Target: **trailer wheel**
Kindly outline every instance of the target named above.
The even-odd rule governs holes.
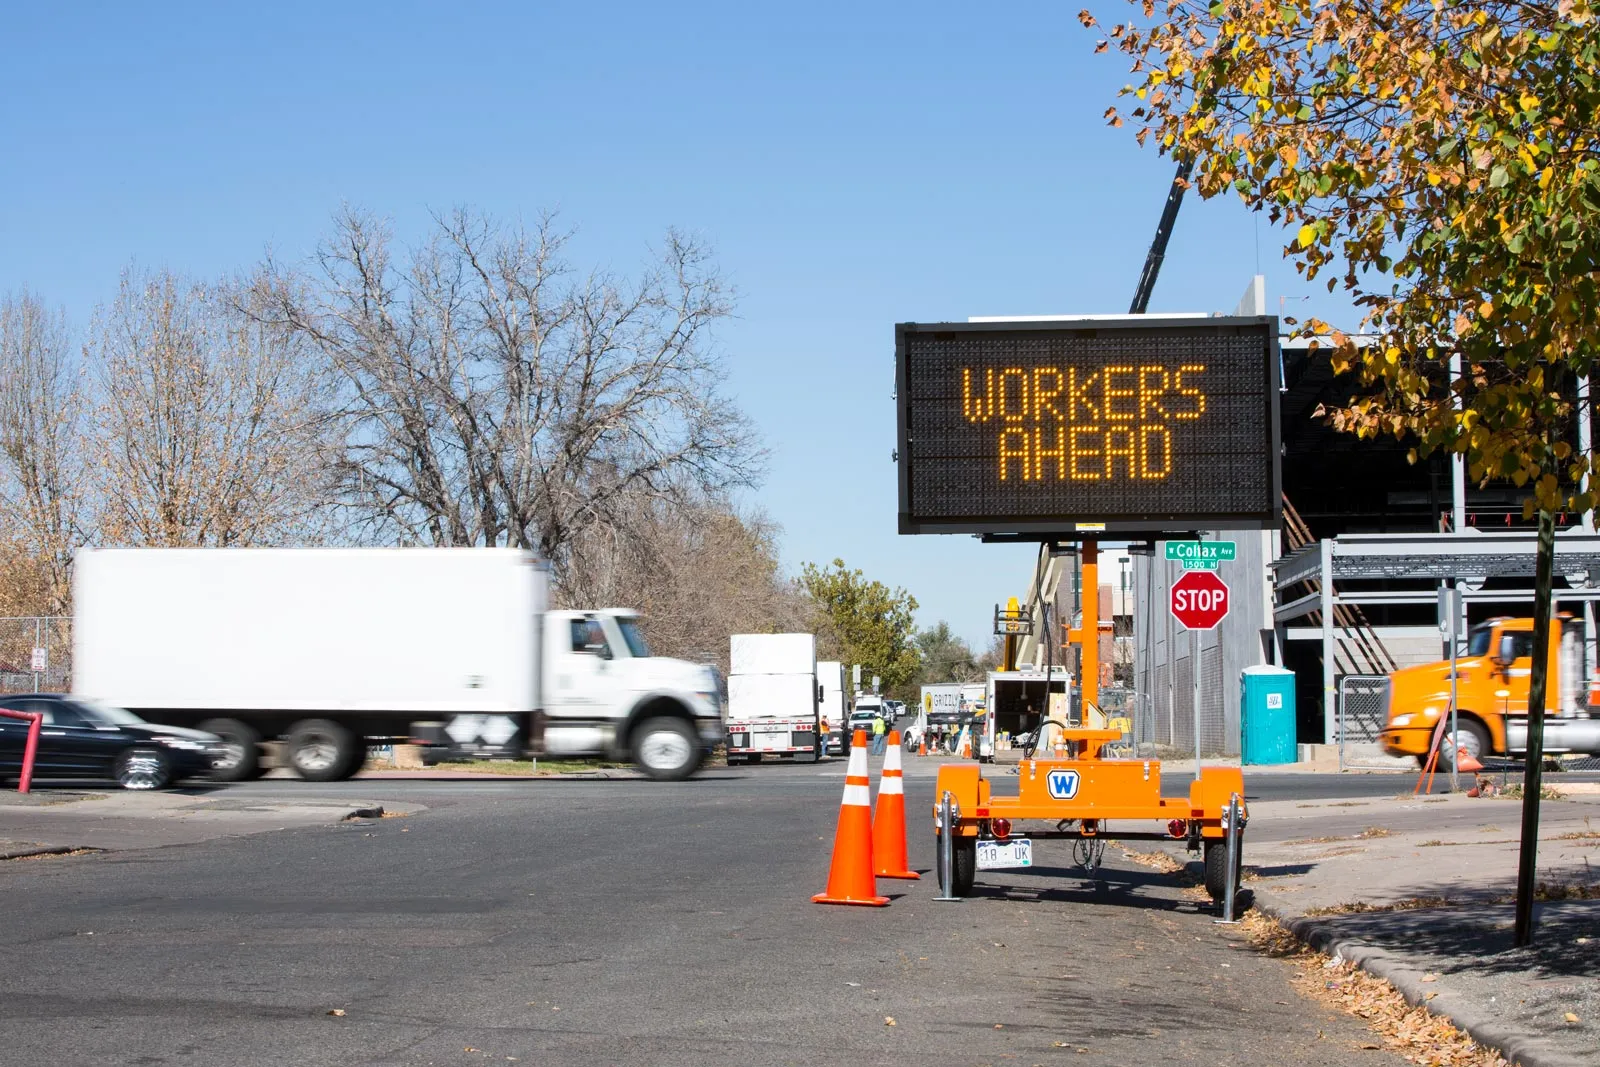
[[[261,736],[255,729],[240,720],[228,718],[205,720],[198,725],[199,729],[219,736],[223,742],[223,754],[213,760],[211,776],[215,781],[232,782],[252,780],[260,777],[263,772],[260,747]]]
[[[1222,901],[1226,894],[1227,882],[1227,849],[1225,840],[1207,840],[1204,847],[1204,886],[1209,896],[1215,901]],[[1242,867],[1243,843],[1241,837],[1239,850],[1236,859],[1234,876],[1238,880]]]
[[[682,719],[662,716],[649,719],[642,723],[634,733],[632,740],[634,762],[652,779],[663,781],[677,781],[689,777],[699,766],[701,755],[697,737],[691,724]]]
[[[339,723],[322,718],[298,721],[290,730],[285,743],[287,761],[299,776],[308,781],[326,782],[339,780],[359,752],[363,752],[360,739]]]
[[[965,897],[970,895],[974,886],[976,870],[976,837],[957,836],[952,843],[954,878],[948,881],[943,878],[944,851],[940,835],[936,833],[936,868],[941,884],[949,884],[951,896]]]

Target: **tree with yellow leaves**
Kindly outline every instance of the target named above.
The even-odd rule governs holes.
[[[1496,0],[1219,0],[1215,3],[1133,1],[1130,20],[1110,27],[1096,50],[1119,49],[1131,59],[1134,81],[1125,88],[1139,140],[1192,164],[1193,184],[1204,197],[1233,192],[1294,235],[1284,253],[1309,280],[1327,275],[1329,290],[1342,286],[1363,310],[1365,341],[1313,319],[1304,331],[1331,346],[1336,369],[1357,371],[1370,392],[1329,415],[1336,426],[1368,439],[1384,433],[1411,440],[1416,456],[1441,451],[1462,454],[1475,480],[1505,479],[1529,490],[1524,511],[1538,518],[1535,630],[1517,941],[1531,939],[1531,897],[1556,515],[1593,510],[1592,458],[1573,447],[1600,335],[1600,31],[1590,0],[1520,3]],[[1125,117],[1114,107],[1106,118],[1120,127]]]

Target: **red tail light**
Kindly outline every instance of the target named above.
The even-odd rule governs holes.
[[[1180,839],[1186,836],[1188,828],[1186,820],[1178,819],[1174,819],[1169,821],[1167,829],[1170,836],[1175,839]]]
[[[991,828],[994,835],[997,839],[1002,840],[1008,839],[1012,828],[1009,820],[1002,818],[997,818],[991,821]]]

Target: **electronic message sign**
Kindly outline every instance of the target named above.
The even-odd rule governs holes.
[[[1193,317],[1120,316],[1092,319],[896,325],[901,532],[1039,535],[1132,534],[1276,526],[1281,516],[1279,449],[1277,319],[1270,317]]]

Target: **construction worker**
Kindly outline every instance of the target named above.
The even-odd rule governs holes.
[[[817,739],[817,755],[818,759],[828,754],[830,728],[828,719],[824,716],[820,718]]]
[[[881,709],[875,714],[872,725],[873,735],[871,753],[878,755],[883,755],[886,747],[887,726]]]

